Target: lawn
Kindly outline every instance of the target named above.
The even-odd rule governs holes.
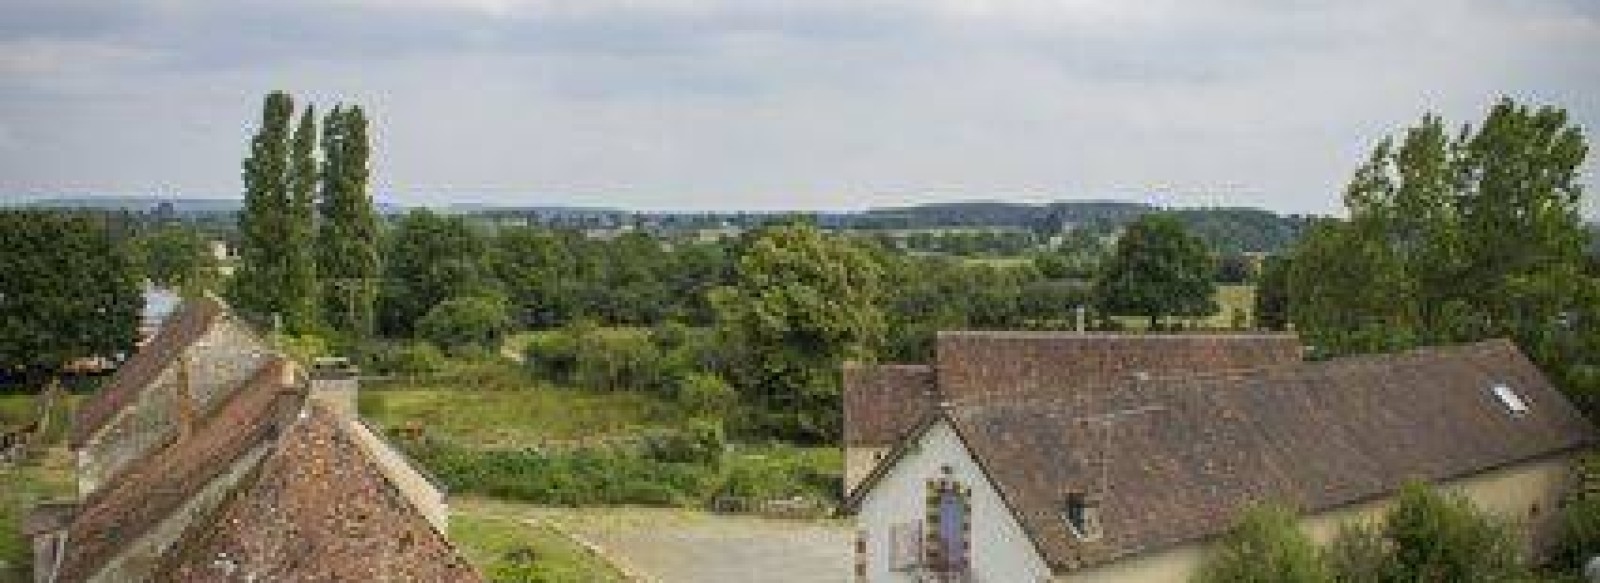
[[[475,504],[468,500],[454,502],[449,532],[451,539],[473,565],[491,581],[498,583],[599,583],[622,582],[627,580],[605,561],[558,531],[550,524],[504,512],[493,505]]]
[[[416,384],[384,390],[362,390],[359,406],[364,417],[391,431],[409,425],[416,425],[430,434],[447,437],[459,444],[477,447],[522,447],[554,442],[582,441],[627,434],[677,423],[675,409],[652,396],[640,393],[591,393],[528,381],[526,388],[507,390],[477,391],[468,386],[457,388],[410,388]]]

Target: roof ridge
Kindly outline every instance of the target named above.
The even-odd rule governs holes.
[[[81,445],[100,430],[130,404],[135,396],[145,389],[191,345],[213,327],[218,320],[227,314],[222,304],[213,298],[204,296],[185,299],[168,318],[146,344],[120,365],[103,386],[75,411],[70,429],[71,445],[75,447]]]

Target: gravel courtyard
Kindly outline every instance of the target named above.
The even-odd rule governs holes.
[[[507,513],[552,525],[596,550],[628,575],[650,583],[744,583],[754,581],[773,583],[835,583],[848,579],[851,565],[852,530],[846,521],[802,521],[723,515],[677,509],[631,508],[565,509],[487,502]]]

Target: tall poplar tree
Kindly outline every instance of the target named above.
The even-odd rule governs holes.
[[[302,113],[298,126],[293,135],[288,180],[285,269],[282,293],[284,297],[284,321],[288,330],[299,333],[315,330],[318,319],[317,307],[316,260],[313,249],[316,242],[316,201],[319,172],[316,157],[317,138],[315,112],[308,104]]]
[[[368,162],[370,147],[368,142],[367,121],[360,106],[336,107],[325,117],[323,139],[322,188],[320,204],[321,220],[318,226],[317,267],[322,290],[325,321],[334,329],[359,336],[370,334],[373,329],[375,300],[379,274],[377,217],[368,189]]]
[[[287,257],[291,254],[288,171],[290,144],[290,125],[293,112],[293,100],[286,92],[274,91],[265,98],[260,126],[251,142],[250,153],[243,162],[244,206],[240,219],[240,265],[232,280],[231,295],[235,307],[245,313],[261,318],[282,317],[287,303],[283,289],[286,278]]]

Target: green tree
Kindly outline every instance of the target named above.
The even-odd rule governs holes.
[[[1590,236],[1580,219],[1583,189],[1577,173],[1587,154],[1587,141],[1563,110],[1551,107],[1534,108],[1501,99],[1478,127],[1465,126],[1452,137],[1439,117],[1428,115],[1396,141],[1383,139],[1355,173],[1344,196],[1351,218],[1338,226],[1326,226],[1301,241],[1290,280],[1291,314],[1297,329],[1332,354],[1404,348],[1415,344],[1464,342],[1493,337],[1511,337],[1591,414],[1600,414],[1600,392],[1600,378],[1586,372],[1600,365],[1594,348],[1600,345],[1600,285],[1585,256]]]
[[[240,217],[240,263],[231,280],[231,297],[235,308],[247,314],[264,319],[285,316],[289,299],[284,293],[288,280],[286,258],[290,256],[290,211],[288,175],[290,144],[290,124],[294,108],[292,99],[286,92],[274,91],[265,98],[260,126],[251,141],[250,153],[243,163],[244,207]]]
[[[1322,355],[1389,350],[1414,345],[1416,335],[1407,306],[1410,302],[1403,269],[1386,246],[1362,232],[1359,225],[1327,219],[1314,226],[1296,248],[1291,258],[1287,276],[1290,293],[1289,312],[1298,332]]]
[[[117,357],[130,353],[134,346],[142,297],[125,251],[113,243],[105,225],[84,216],[45,211],[0,211],[0,278],[0,370],[55,374],[66,363],[77,358],[96,356]]]
[[[1254,304],[1255,324],[1257,328],[1275,331],[1282,331],[1288,329],[1289,317],[1289,301],[1288,278],[1290,270],[1290,258],[1282,255],[1274,255],[1267,258],[1262,266],[1255,291]]]
[[[308,105],[304,110],[292,138],[288,174],[288,191],[285,226],[284,255],[284,281],[282,289],[285,326],[290,333],[301,334],[315,330],[319,322],[315,248],[316,203],[318,176],[316,155],[317,139],[314,109]]]
[[[1474,507],[1471,502],[1459,494],[1439,492],[1422,483],[1411,483],[1403,488],[1394,506],[1386,516],[1384,532],[1390,542],[1398,581],[1426,583],[1462,583],[1511,581],[1527,575],[1519,560],[1518,543],[1508,525]]]
[[[134,263],[138,272],[157,286],[177,290],[186,295],[196,295],[215,288],[220,278],[218,261],[212,252],[210,242],[200,233],[194,229],[183,225],[169,225],[141,234],[130,242]]]
[[[883,337],[885,319],[880,307],[882,268],[870,255],[847,240],[828,236],[813,226],[798,224],[767,227],[750,239],[738,262],[734,284],[716,291],[713,300],[727,345],[741,350],[733,379],[746,401],[762,413],[755,429],[766,434],[813,441],[836,441],[839,437],[838,411],[840,394],[838,371],[844,360],[870,358]]]
[[[323,153],[318,231],[317,278],[322,288],[324,321],[335,330],[361,337],[372,333],[380,267],[377,216],[368,188],[370,147],[365,116],[360,106],[336,107],[325,116],[322,135]]]
[[[509,310],[503,298],[492,296],[465,296],[446,300],[433,307],[417,324],[418,336],[449,351],[459,352],[467,350],[492,350],[498,347],[511,325]]]
[[[1117,243],[1113,253],[1097,278],[1095,294],[1101,308],[1109,314],[1148,316],[1151,329],[1156,329],[1164,316],[1207,316],[1216,312],[1214,275],[1215,267],[1209,251],[1203,241],[1187,233],[1177,219],[1162,215],[1146,215],[1130,224]]]
[[[1288,509],[1274,506],[1261,506],[1247,511],[1237,525],[1221,540],[1193,579],[1198,583],[1330,583],[1334,581],[1315,544],[1298,528],[1296,515]]]
[[[418,209],[409,213],[400,220],[388,238],[385,255],[387,259],[382,289],[380,322],[383,333],[395,337],[409,336],[414,330],[415,323],[438,304],[453,297],[488,294],[496,288],[490,271],[487,243],[460,217],[446,217],[425,209]]]

